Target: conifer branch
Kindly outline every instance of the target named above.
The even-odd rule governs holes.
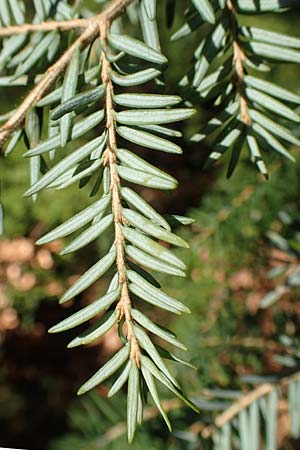
[[[171,153],[181,153],[181,148],[164,136],[178,136],[169,128],[159,126],[189,118],[195,111],[190,108],[169,108],[181,102],[181,97],[161,94],[137,93],[114,93],[115,86],[138,86],[159,77],[167,61],[157,47],[122,33],[114,34],[110,29],[112,21],[132,0],[115,0],[98,16],[65,53],[48,71],[45,77],[1,130],[7,137],[26,116],[26,136],[36,144],[23,155],[30,158],[31,168],[38,157],[39,165],[43,159],[39,155],[58,149],[103,125],[106,129],[102,134],[80,146],[56,163],[40,177],[36,171],[25,196],[33,196],[44,189],[63,189],[79,181],[81,187],[97,174],[91,193],[94,197],[100,189],[103,194],[94,204],[85,208],[38,240],[40,245],[69,235],[91,223],[61,251],[61,255],[76,251],[97,239],[112,225],[114,230],[112,248],[73,283],[60,299],[61,304],[75,297],[97,281],[114,265],[115,272],[105,295],[50,328],[49,332],[56,333],[78,326],[103,312],[101,319],[67,344],[69,348],[86,345],[102,336],[119,323],[119,336],[125,345],[79,388],[78,395],[84,394],[123,368],[107,395],[111,398],[128,381],[127,408],[128,440],[132,441],[137,426],[141,421],[145,401],[140,388],[142,379],[170,430],[172,426],[160,403],[155,384],[156,379],[198,413],[198,408],[184,394],[163,359],[177,360],[176,356],[154,343],[148,333],[156,335],[177,348],[186,349],[173,333],[153,322],[132,304],[131,296],[176,314],[190,311],[183,303],[163,292],[158,282],[143,268],[178,276],[184,276],[186,267],[180,259],[159,243],[159,240],[181,247],[189,246],[184,240],[172,232],[171,224],[130,188],[121,186],[121,180],[163,190],[176,189],[177,180],[126,148],[117,148],[117,133],[126,139],[146,147]],[[50,106],[48,139],[41,141],[33,120],[28,126],[27,114],[64,69],[63,82],[38,104],[41,108]],[[9,80],[23,73],[27,74],[32,70],[39,56],[48,57],[48,47],[57,33],[48,34],[36,46],[36,55],[19,66]],[[125,69],[127,56],[141,59],[143,64],[133,64],[134,72]],[[97,39],[93,55],[81,51],[88,43]],[[124,60],[118,63],[109,57],[114,50],[119,50]],[[97,86],[87,90],[81,90],[82,84]],[[95,109],[97,101],[104,99],[100,110]],[[154,126],[154,132],[149,128],[143,129],[143,125]],[[182,223],[190,223],[189,219],[183,218]],[[19,140],[22,131],[15,134]],[[27,40],[21,36],[22,45]],[[143,31],[147,20],[144,16]]]

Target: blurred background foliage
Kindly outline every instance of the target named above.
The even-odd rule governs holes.
[[[189,348],[189,360],[197,369],[186,368],[178,374],[186,391],[193,397],[200,397],[206,389],[241,390],[250,375],[277,376],[288,373],[299,366],[298,348],[300,312],[298,283],[282,291],[277,299],[262,309],[261,302],[280,285],[287,285],[285,278],[270,275],[280,264],[297,269],[299,262],[299,221],[300,165],[299,148],[291,150],[297,160],[295,164],[273,155],[267,159],[271,177],[267,183],[245,159],[240,163],[231,180],[226,180],[223,161],[207,173],[201,170],[209,149],[189,142],[188,138],[208,113],[201,109],[185,131],[184,156],[153,155],[180,181],[179,190],[170,194],[143,190],[142,194],[164,213],[176,213],[188,215],[196,219],[195,225],[177,231],[190,243],[190,251],[178,251],[188,266],[187,279],[162,278],[170,293],[183,300],[192,309],[192,315],[173,320],[172,327]],[[79,304],[88,303],[95,292],[103,289],[101,281],[79,298],[63,307],[57,304],[57,298],[74,279],[73,273],[81,274],[106,244],[104,238],[79,255],[61,258],[57,255],[62,246],[61,242],[36,248],[33,242],[46,231],[63,221],[89,203],[88,190],[71,187],[62,193],[43,193],[35,203],[21,197],[28,185],[28,161],[22,158],[24,148],[20,145],[8,158],[2,161],[0,169],[1,197],[5,210],[5,230],[0,242],[0,413],[1,445],[36,450],[65,450],[128,449],[124,433],[125,399],[105,400],[106,388],[102,386],[90,395],[76,400],[75,393],[78,387],[119,346],[114,331],[90,348],[66,350],[66,345],[73,336],[74,332],[48,336],[47,329],[66,315],[64,307],[76,311]],[[211,443],[194,440],[195,435],[188,432],[197,422],[210,423],[212,413],[205,409],[199,418],[171,399],[166,404],[174,423],[174,433],[169,435],[160,419],[149,408],[149,420],[138,433],[131,450],[143,448],[169,450],[211,448]],[[170,62],[166,77],[168,92],[177,92],[177,84],[182,74],[182,67],[189,66],[191,51],[202,37],[198,32],[183,40],[170,45],[169,37],[182,22],[182,15],[186,2],[179,1],[175,22],[171,30],[166,29],[162,3],[160,16],[162,47]],[[277,30],[299,36],[299,12],[243,17],[242,22]],[[270,80],[283,81],[299,92],[299,67],[281,64],[265,76]],[[24,93],[14,88],[1,92],[1,114],[11,108]],[[298,448],[286,440],[285,429],[282,425],[281,448]],[[229,400],[219,400],[207,409],[222,410]],[[154,318],[163,324],[169,324],[170,316],[162,312]],[[281,247],[279,236],[288,239],[289,245]]]

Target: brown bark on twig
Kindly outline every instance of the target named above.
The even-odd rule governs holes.
[[[205,428],[202,431],[203,437],[207,438],[211,436],[215,428],[221,428],[225,424],[231,421],[242,410],[246,408],[259,399],[267,395],[275,389],[278,389],[278,387],[285,387],[293,380],[299,380],[300,375],[298,372],[290,376],[284,378],[275,384],[265,383],[261,385],[255,389],[247,393],[242,397],[235,402],[221,414],[216,418],[213,425]]]
[[[56,30],[62,31],[66,31],[78,28],[86,28],[91,24],[91,19],[72,19],[74,20],[58,21],[53,20],[49,21],[44,21],[40,23],[36,24],[32,24],[28,23],[22,25],[18,25],[8,26],[0,29],[0,38],[23,34],[35,32],[46,32]]]
[[[111,66],[106,56],[105,51],[102,51],[101,57],[102,67],[102,81],[105,86],[106,91],[105,98],[106,120],[106,125],[108,136],[108,144],[104,154],[104,164],[110,169],[110,188],[112,196],[112,210],[114,218],[115,232],[116,260],[119,279],[119,283],[121,286],[121,294],[117,309],[119,313],[119,321],[124,317],[127,330],[127,338],[130,343],[131,347],[130,359],[135,361],[138,367],[140,366],[140,352],[139,345],[136,339],[132,323],[131,306],[131,302],[128,285],[126,270],[125,239],[120,226],[125,223],[122,213],[122,209],[120,191],[120,179],[117,171],[116,154],[117,143],[116,142],[116,133],[115,114],[113,104],[114,87],[110,76]],[[103,48],[107,46],[107,35],[110,23],[103,20],[100,24],[100,35]]]
[[[243,66],[246,56],[238,38],[238,26],[236,18],[236,11],[232,0],[227,0],[227,6],[230,13],[230,18],[231,26],[233,37],[233,62],[235,67],[234,82],[236,83],[240,101],[240,119],[246,126],[251,126],[252,122],[251,118],[249,114],[247,100],[245,93],[244,84],[244,66]]]
[[[36,104],[45,94],[51,87],[60,74],[64,71],[71,59],[73,54],[77,47],[84,48],[99,35],[99,24],[104,23],[111,23],[115,18],[119,16],[122,12],[133,0],[113,0],[100,14],[90,19],[86,29],[75,41],[68,49],[58,60],[58,61],[48,68],[44,77],[33,89],[23,101],[11,117],[0,129],[0,150],[11,135],[11,134],[23,124],[26,115],[30,108]]]

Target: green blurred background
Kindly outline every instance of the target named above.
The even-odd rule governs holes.
[[[192,311],[192,315],[174,319],[165,313],[150,312],[161,324],[170,324],[189,349],[188,357],[198,370],[173,366],[189,395],[199,396],[205,388],[240,389],[244,374],[277,374],[290,371],[273,358],[274,354],[285,354],[278,337],[283,334],[295,339],[298,334],[300,320],[297,293],[293,292],[272,308],[259,310],[260,299],[274,287],[275,281],[269,279],[267,273],[273,263],[274,251],[266,237],[267,231],[286,232],[278,216],[279,211],[291,211],[297,218],[299,214],[300,162],[297,149],[290,150],[298,161],[294,164],[269,153],[266,158],[271,176],[268,183],[257,173],[245,154],[231,180],[225,178],[224,161],[206,173],[201,169],[209,149],[189,142],[188,137],[205,121],[206,111],[199,109],[198,114],[185,129],[184,155],[168,157],[155,153],[155,162],[164,167],[181,182],[176,193],[164,194],[144,189],[142,193],[161,212],[189,215],[197,220],[192,226],[177,230],[190,244],[190,251],[177,251],[188,265],[187,279],[161,278],[168,291],[184,301]],[[35,203],[22,197],[29,183],[28,161],[21,157],[25,147],[20,145],[7,159],[3,159],[0,167],[1,197],[5,211],[5,228],[0,247],[0,445],[35,450],[58,450],[127,449],[123,425],[125,404],[123,398],[106,402],[104,385],[97,390],[97,394],[76,400],[76,390],[116,348],[116,337],[113,333],[95,345],[87,348],[67,350],[66,345],[75,334],[70,332],[59,335],[48,335],[46,329],[91,299],[94,293],[104,288],[105,280],[99,283],[75,301],[64,308],[58,305],[57,298],[76,276],[83,272],[100,253],[107,243],[102,239],[77,254],[62,258],[58,256],[61,242],[39,248],[34,247],[34,240],[88,204],[90,200],[88,190],[72,187],[63,191],[43,193]],[[172,450],[193,448],[188,437],[183,435],[199,418],[183,408],[174,407],[171,417],[175,424],[175,432],[169,436],[159,418],[150,419],[139,431],[132,450],[143,448]],[[170,62],[166,73],[167,91],[175,93],[184,68],[189,66],[192,50],[202,36],[194,32],[188,39],[170,44],[170,35],[181,25],[186,1],[180,1],[172,30],[166,29],[163,4],[158,5],[162,47]],[[250,23],[300,36],[299,13],[240,18],[242,23]],[[266,77],[298,91],[300,90],[299,67],[281,64]],[[21,89],[9,88],[1,91],[1,113],[13,108],[24,93]],[[102,436],[109,430],[121,436],[111,440]]]

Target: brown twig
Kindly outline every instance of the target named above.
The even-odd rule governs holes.
[[[58,61],[48,68],[44,77],[33,89],[23,101],[8,121],[0,128],[0,148],[2,148],[5,142],[10,136],[23,122],[27,113],[33,105],[35,105],[43,96],[47,92],[58,77],[66,68],[76,48],[80,46],[83,48],[96,37],[98,33],[96,23],[94,25],[85,30],[85,31],[68,49],[60,58]]]
[[[275,384],[265,383],[259,386],[255,389],[247,393],[242,397],[235,402],[221,414],[217,416],[215,420],[213,425],[206,427],[202,431],[202,436],[206,438],[211,436],[215,428],[221,428],[225,424],[231,421],[242,410],[246,408],[259,399],[267,395],[274,390],[280,387],[285,387],[293,380],[299,380],[300,376],[299,372],[282,379]]]
[[[236,17],[236,12],[235,7],[232,0],[227,0],[227,5],[230,15],[231,28],[233,36],[233,60],[235,68],[234,81],[236,83],[240,101],[240,119],[245,125],[250,126],[252,122],[251,118],[249,114],[247,100],[245,93],[244,84],[244,66],[243,66],[246,56],[238,38],[238,25]]]
[[[6,37],[18,34],[22,34],[30,32],[43,32],[56,30],[65,31],[78,28],[88,28],[92,22],[97,22],[104,20],[113,21],[120,13],[125,8],[134,0],[113,0],[101,13],[91,18],[87,19],[72,19],[64,21],[44,21],[38,24],[26,24],[10,26],[0,28],[0,37]]]
[[[119,313],[119,319],[125,318],[125,322],[127,329],[127,338],[131,345],[131,352],[130,356],[131,360],[135,360],[139,368],[140,364],[140,349],[133,329],[131,311],[131,302],[128,285],[126,270],[125,239],[120,226],[125,223],[122,213],[122,209],[120,191],[120,179],[117,171],[116,156],[116,132],[115,115],[113,105],[113,97],[114,89],[112,81],[110,77],[111,67],[104,50],[101,55],[102,71],[102,81],[105,86],[106,94],[105,99],[106,119],[107,121],[106,126],[108,134],[108,144],[104,154],[104,164],[110,169],[110,188],[112,195],[112,210],[114,218],[115,232],[115,243],[117,255],[116,259],[119,278],[119,282],[121,286],[121,294],[117,309]],[[107,20],[100,23],[100,35],[102,43],[102,47],[105,48],[107,44],[107,34],[110,24]]]
[[[226,410],[216,418],[214,423],[216,427],[220,428],[226,423],[232,420],[234,416],[236,416],[241,410],[246,408],[252,403],[256,401],[260,398],[270,393],[274,388],[274,384],[266,383],[261,385],[257,388],[250,392],[246,394],[235,402]]]
[[[62,31],[66,31],[78,28],[86,28],[91,24],[91,19],[71,19],[73,20],[59,21],[54,20],[50,21],[44,21],[40,23],[36,24],[32,24],[28,23],[22,25],[18,25],[8,26],[0,29],[0,37],[7,37],[15,35],[30,33],[35,32],[44,32],[56,30]]]
[[[11,135],[24,121],[26,114],[32,106],[36,104],[50,88],[61,73],[64,71],[71,59],[73,54],[77,47],[85,48],[87,45],[99,35],[99,24],[108,22],[111,23],[115,18],[119,16],[122,12],[133,0],[113,0],[100,14],[90,19],[87,27],[85,30],[58,60],[58,61],[48,68],[44,77],[33,89],[16,110],[12,116],[0,129],[0,150]]]

